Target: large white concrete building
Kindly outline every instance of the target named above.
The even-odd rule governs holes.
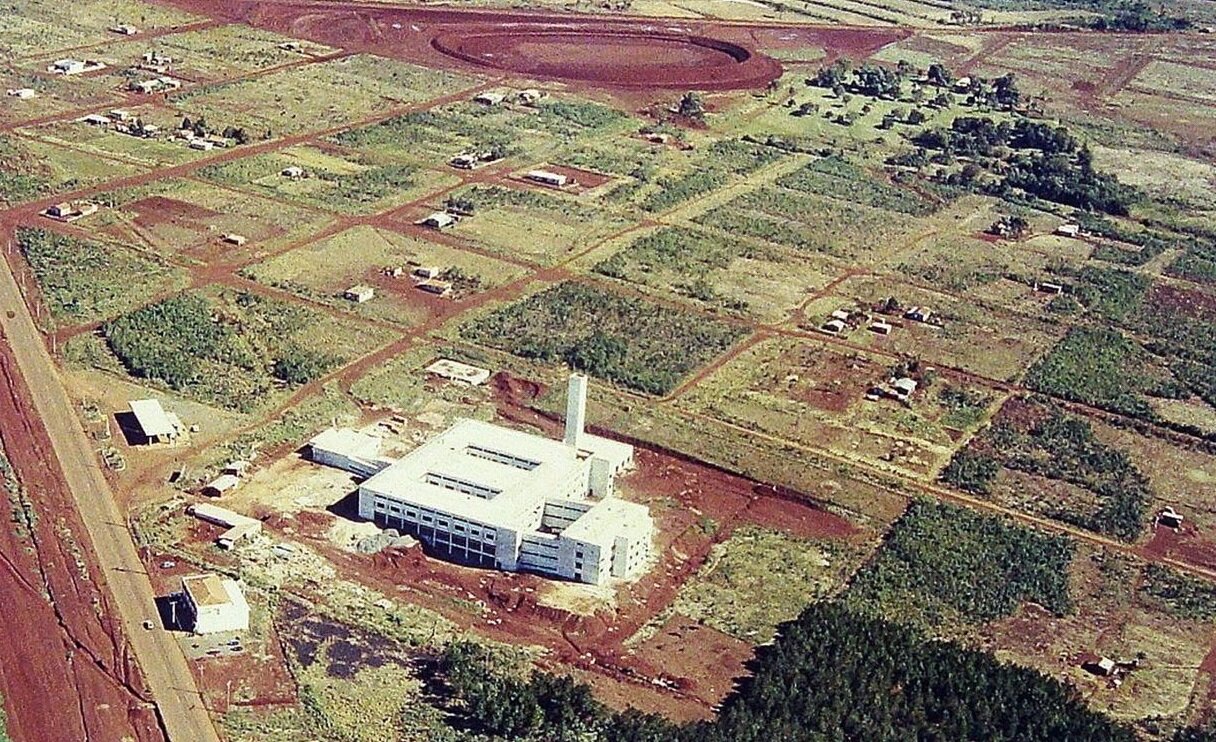
[[[418,537],[436,554],[463,563],[512,571],[524,570],[597,585],[613,578],[638,577],[649,561],[654,526],[647,507],[615,497],[614,478],[633,463],[633,447],[584,432],[587,379],[576,374],[570,379],[565,438],[558,441],[470,419],[460,420],[443,433],[363,482],[359,488],[359,516]]]
[[[194,634],[204,634],[248,630],[250,610],[237,582],[231,579],[224,579],[213,573],[182,577],[182,588],[183,604],[187,614],[181,618]]]

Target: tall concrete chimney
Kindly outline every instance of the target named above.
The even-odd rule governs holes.
[[[569,381],[566,411],[564,441],[566,445],[581,449],[584,434],[586,411],[587,385],[588,381],[585,374],[575,373],[570,376]]]

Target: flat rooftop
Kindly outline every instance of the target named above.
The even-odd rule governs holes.
[[[609,547],[617,536],[623,536],[635,539],[647,538],[651,532],[651,520],[648,507],[640,504],[613,497],[598,502],[587,512],[562,531],[562,537]]]
[[[461,419],[442,434],[414,450],[401,460],[366,481],[363,488],[396,500],[404,500],[473,521],[519,529],[528,529],[535,519],[535,511],[543,505],[545,498],[579,473],[583,455],[559,441],[470,419]],[[491,490],[489,499],[429,483],[427,475],[445,477]],[[495,460],[497,454],[511,457],[512,463]]]
[[[160,402],[154,399],[130,401],[131,410],[144,434],[149,437],[170,436],[176,434],[177,430],[174,419],[166,412]]]
[[[231,600],[221,578],[216,573],[183,577],[182,581],[183,590],[188,594],[195,605],[202,607],[218,606],[228,604]]]

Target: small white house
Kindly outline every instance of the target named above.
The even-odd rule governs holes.
[[[1080,233],[1080,225],[1073,223],[1066,223],[1059,226],[1055,230],[1055,235],[1073,238],[1077,238]]]
[[[570,180],[566,175],[544,170],[531,170],[524,175],[526,179],[546,185],[557,187],[563,187],[569,184]]]
[[[209,152],[213,150],[216,144],[208,140],[200,138],[192,138],[190,141],[188,146],[192,149],[205,152]]]
[[[233,474],[222,474],[204,486],[203,490],[203,494],[214,497],[218,497],[236,488],[240,483],[239,477]]]
[[[364,303],[371,300],[375,295],[375,288],[361,284],[349,288],[344,292],[343,297],[348,300],[357,303]]]
[[[479,164],[480,160],[476,155],[465,153],[461,153],[451,159],[449,164],[454,167],[460,169],[472,170]]]
[[[901,377],[892,382],[891,387],[896,397],[902,400],[906,400],[914,393],[918,386],[916,381],[907,377]]]
[[[20,99],[31,99],[37,97],[37,92],[31,88],[19,88],[15,89],[7,89],[6,94],[10,97],[14,97]]]
[[[881,319],[875,319],[870,325],[868,329],[873,332],[880,335],[889,335],[894,327],[891,324]]]
[[[505,99],[505,95],[498,92],[484,92],[477,95],[473,98],[473,102],[487,106],[493,106],[501,104]]]
[[[457,219],[452,215],[445,212],[436,212],[431,214],[422,221],[422,225],[432,229],[441,230],[453,226],[457,223]]]
[[[303,168],[298,166],[290,166],[283,169],[280,173],[281,176],[291,179],[300,179],[306,176]]]
[[[132,36],[136,35],[140,32],[138,28],[128,24],[120,24],[109,28],[110,31],[119,35]]]
[[[845,323],[842,320],[833,318],[826,322],[822,327],[823,331],[832,334],[838,334],[844,331],[846,327]]]
[[[246,237],[242,235],[233,233],[228,233],[221,236],[221,241],[225,243],[240,247],[245,245],[248,241]]]
[[[175,414],[165,411],[160,402],[155,399],[144,399],[130,402],[131,411],[147,443],[167,443],[175,441],[180,435],[183,429],[181,421]]]
[[[249,606],[237,582],[214,574],[204,574],[182,577],[182,596],[185,609],[184,623],[194,634],[205,634],[225,632],[247,631],[249,627]]]

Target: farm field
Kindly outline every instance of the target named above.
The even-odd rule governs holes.
[[[265,741],[368,740],[785,738],[791,728],[818,739],[920,737],[1196,742],[1216,732],[1216,227],[1213,12],[1192,0],[1155,4],[908,0],[635,0],[631,3],[462,0],[431,8],[389,3],[137,0],[67,6],[18,0],[0,18],[0,244],[18,290],[2,329],[12,339],[28,310],[59,373],[23,379],[35,342],[0,358],[14,410],[0,465],[16,541],[0,543],[0,557],[25,566],[24,533],[64,529],[27,461],[62,469],[60,445],[24,450],[21,412],[61,383],[120,512],[158,599],[195,571],[237,576],[251,607],[250,627],[227,645],[173,631],[218,738]],[[467,418],[563,441],[571,371],[587,374],[586,436],[569,444],[599,498],[602,438],[634,447],[610,490],[651,514],[650,548],[634,576],[596,585],[469,565],[359,514],[361,481]],[[28,698],[0,657],[0,696],[13,739],[40,738]],[[261,531],[221,549],[222,527],[186,512],[204,502],[256,520]],[[132,401],[157,399],[177,431],[164,442],[140,434]],[[82,695],[45,700],[85,723],[105,709]],[[562,540],[556,493],[540,512],[539,544]],[[352,446],[328,466],[314,437],[333,428]],[[91,565],[94,554],[71,541],[45,565]],[[102,60],[107,69],[59,76],[46,68],[63,59]],[[129,85],[163,74],[182,81],[177,90],[138,94]],[[154,128],[147,138],[120,134],[115,108]],[[155,662],[115,644],[123,668]],[[114,669],[113,687],[144,687]]]
[[[302,246],[245,270],[247,276],[262,283],[289,291],[304,298],[333,305],[372,318],[409,327],[433,316],[454,312],[462,300],[523,275],[522,268],[495,259],[383,228],[364,226],[350,229],[318,243]],[[451,296],[437,297],[417,287],[416,269],[435,267],[455,285]],[[370,301],[359,305],[342,297],[346,289],[361,283],[377,288],[378,295]],[[342,261],[340,270],[334,270],[339,255]],[[391,275],[396,268],[400,275]]]

